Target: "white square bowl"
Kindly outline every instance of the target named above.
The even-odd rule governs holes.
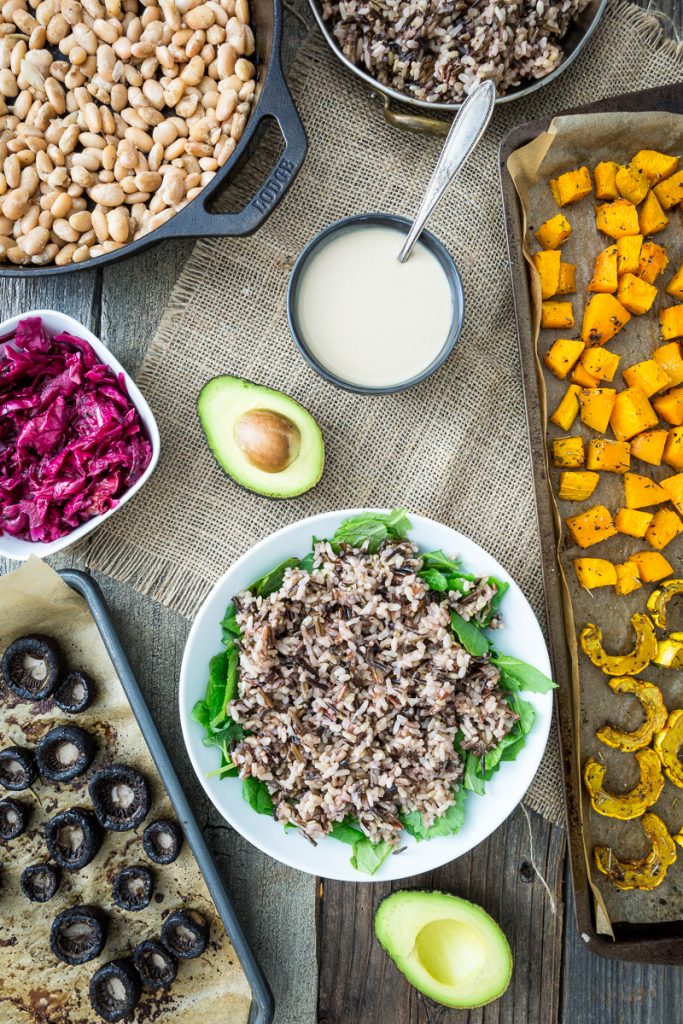
[[[160,452],[160,436],[155,418],[146,400],[129,375],[104,344],[87,328],[70,316],[53,310],[32,310],[0,323],[0,338],[15,331],[19,321],[31,317],[41,317],[50,336],[65,331],[88,342],[101,362],[109,366],[117,376],[122,373],[131,401],[134,405],[147,432],[152,448],[152,457],[142,476],[119,498],[116,507],[83,523],[61,538],[48,543],[27,541],[0,532],[0,554],[10,559],[24,561],[32,554],[43,558],[54,554],[79,541],[117,511],[136,494],[149,478],[157,464]]]

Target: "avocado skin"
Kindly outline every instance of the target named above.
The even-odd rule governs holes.
[[[283,392],[244,378],[225,374],[213,377],[202,387],[197,400],[197,411],[201,429],[212,453],[223,472],[235,483],[244,490],[270,499],[281,500],[301,495],[315,487],[322,477],[325,461],[325,447],[322,433],[312,414],[295,400]],[[250,401],[236,407],[230,423],[230,415],[225,415],[224,426],[233,424],[238,415],[253,408],[269,409],[286,416],[295,422],[306,442],[296,460],[282,472],[270,474],[249,467],[234,442],[232,429],[224,432],[222,438],[218,438],[213,428],[208,399],[219,390],[228,396],[232,390],[242,403],[246,394]],[[307,457],[311,460],[308,474],[302,472],[302,463],[306,463]],[[237,465],[230,459],[229,448],[234,450]]]
[[[499,999],[508,988],[512,976],[513,960],[508,942],[500,926],[483,908],[463,898],[439,891],[415,890],[401,890],[392,893],[381,901],[375,914],[374,923],[375,934],[382,947],[411,985],[424,995],[440,1004],[459,1009],[476,1009]],[[464,999],[454,991],[448,992],[448,986],[435,980],[414,955],[419,931],[431,922],[447,920],[463,923],[462,912],[481,926],[483,931],[491,941],[489,953],[493,955],[484,972],[479,993],[470,992],[470,997]],[[408,954],[399,952],[395,947],[397,937],[396,911],[407,913],[408,925],[401,937],[409,936],[408,943],[411,949]],[[411,903],[416,908],[414,916],[423,918],[415,930],[415,936],[410,936]],[[497,970],[497,984],[491,987],[491,976]],[[450,906],[452,914],[445,913]]]

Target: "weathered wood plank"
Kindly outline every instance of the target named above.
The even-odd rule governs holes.
[[[320,1024],[520,1024],[557,1020],[561,967],[561,944],[564,910],[563,900],[564,832],[531,812],[527,821],[524,810],[520,809],[489,838],[467,856],[408,882],[368,886],[325,882],[317,896],[319,979],[318,1018]],[[516,964],[510,988],[499,1002],[470,1013],[443,1008],[415,993],[384,953],[373,936],[372,921],[377,905],[389,892],[403,888],[437,889],[460,895],[481,904],[500,922],[510,942]],[[531,867],[530,834],[533,838],[534,859],[549,885],[555,908]]]

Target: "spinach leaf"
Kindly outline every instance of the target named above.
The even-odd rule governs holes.
[[[534,667],[514,657],[496,653],[491,656],[492,663],[498,667],[502,674],[501,687],[512,691],[523,690],[534,692],[543,693],[555,688],[557,684]]]
[[[454,834],[461,828],[464,821],[467,792],[463,785],[456,792],[455,802],[443,815],[439,816],[429,828],[425,828],[422,821],[422,816],[417,810],[402,818],[405,830],[418,841],[427,840],[442,836],[446,836]]]
[[[502,600],[510,585],[507,581],[503,581],[493,576],[488,578],[487,582],[497,588],[497,592],[492,599],[489,612],[484,623],[485,626],[489,625],[491,621],[498,613]]]
[[[227,606],[225,614],[220,624],[222,629],[222,641],[226,646],[231,643],[234,639],[241,637],[241,630],[236,619],[234,605],[231,603]]]
[[[242,792],[243,798],[256,813],[262,814],[273,815],[273,808],[272,799],[265,783],[261,780],[251,777],[243,779]]]
[[[228,656],[227,651],[223,651],[211,658],[209,665],[209,680],[205,699],[209,710],[209,716],[210,726],[213,727],[222,721],[225,717],[224,707],[228,668]]]
[[[436,592],[444,592],[448,590],[448,577],[443,574],[439,569],[428,569],[422,571],[418,574],[419,578],[423,580],[430,589]]]
[[[213,729],[209,726],[203,740],[204,746],[212,746],[216,745],[221,747],[225,744],[231,745],[233,743],[239,742],[245,734],[242,726],[229,717]]]
[[[478,625],[473,620],[467,621],[455,611],[450,611],[451,625],[453,631],[464,648],[473,656],[481,657],[489,651],[490,647],[489,640]]]
[[[205,700],[199,700],[194,705],[191,712],[191,719],[201,725],[205,729],[209,729],[210,717],[209,708]]]
[[[443,572],[460,574],[460,563],[456,560],[449,558],[441,549],[433,551],[427,552],[421,555],[423,562],[423,570],[435,569]]]
[[[535,719],[535,711],[533,707],[529,702],[522,699],[514,692],[508,692],[508,702],[512,708],[519,716],[519,720],[515,727],[519,729],[523,735],[527,735],[530,731]]]
[[[463,787],[479,795],[484,795],[485,791],[485,784],[481,768],[481,757],[473,751],[467,751],[465,762],[465,770],[463,780]]]
[[[282,585],[286,569],[297,567],[300,561],[296,558],[292,557],[287,559],[271,570],[246,588],[256,596],[266,597],[278,590]]]
[[[363,833],[353,825],[352,821],[346,819],[345,821],[335,824],[332,828],[329,834],[330,837],[347,844],[352,845],[364,838]]]
[[[299,564],[299,568],[307,572],[311,572],[313,567],[314,555],[313,551],[310,551],[304,558],[300,560]]]
[[[228,703],[236,698],[238,691],[238,671],[239,657],[237,649],[233,643],[226,651],[227,656],[226,677],[226,681],[223,706],[223,716],[228,717]]]
[[[367,550],[371,553],[376,553],[383,541],[390,537],[396,539],[404,539],[411,527],[411,524],[405,509],[395,509],[388,513],[377,513],[373,512],[363,513],[347,520],[340,525],[331,539],[331,543],[335,549],[345,543],[357,548],[367,543]]]
[[[352,867],[366,874],[373,875],[392,852],[392,848],[385,840],[374,843],[365,836],[353,844],[353,851],[350,861]]]

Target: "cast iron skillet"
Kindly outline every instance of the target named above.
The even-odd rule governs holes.
[[[51,275],[101,267],[126,258],[168,238],[233,237],[250,235],[263,223],[284,195],[299,171],[307,150],[307,137],[283,75],[280,55],[283,14],[282,0],[251,0],[251,6],[256,46],[257,81],[256,100],[244,133],[231,157],[199,195],[175,215],[152,232],[114,251],[80,263],[59,267],[52,265],[41,266],[0,264],[0,276],[20,278]],[[225,185],[234,171],[249,155],[248,147],[260,124],[267,118],[276,122],[285,144],[284,151],[256,193],[243,209],[234,213],[211,213],[206,205]]]

